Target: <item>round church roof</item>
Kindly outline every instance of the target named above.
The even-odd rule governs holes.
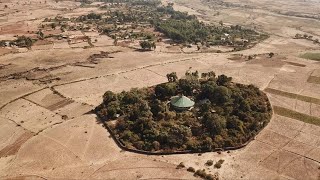
[[[194,106],[195,102],[194,102],[190,99],[188,97],[181,95],[183,96],[178,96],[172,97],[170,103],[174,106],[180,108],[189,108]]]

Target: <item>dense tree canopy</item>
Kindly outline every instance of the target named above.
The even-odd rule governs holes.
[[[201,43],[202,45],[209,46],[222,45],[236,47],[240,50],[258,42],[259,41],[265,39],[267,35],[237,25],[233,26],[224,26],[222,22],[218,25],[210,25],[202,22],[194,15],[190,15],[187,13],[174,10],[174,9],[171,3],[165,6],[161,4],[161,1],[157,0],[99,0],[111,4],[105,4],[99,8],[108,12],[101,14],[90,13],[87,15],[83,15],[77,18],[77,20],[86,24],[96,24],[100,32],[114,38],[123,39],[135,39],[142,40],[141,45],[142,49],[149,49],[154,48],[146,40],[154,40],[159,37],[158,33],[154,34],[150,34],[143,31],[139,32],[135,31],[138,29],[145,29],[145,27],[152,27],[157,31],[162,33],[166,37],[171,39],[175,42],[185,44],[191,43],[192,44]]]
[[[95,109],[97,114],[112,130],[120,141],[127,147],[147,151],[182,151],[186,150],[199,151],[210,151],[216,148],[234,147],[239,146],[246,142],[251,138],[268,123],[271,116],[271,107],[266,95],[253,85],[244,85],[231,82],[232,78],[224,75],[220,75],[216,78],[214,72],[202,73],[200,80],[197,72],[186,72],[186,78],[180,79],[176,79],[176,73],[171,73],[167,75],[169,82],[157,85],[153,87],[140,89],[133,89],[127,92],[123,92],[116,94],[110,91],[106,92],[103,97],[103,103]],[[195,101],[195,105],[193,109],[189,111],[180,111],[170,106],[168,102],[172,96],[177,96],[180,92],[186,95]],[[117,123],[112,123],[114,119]]]

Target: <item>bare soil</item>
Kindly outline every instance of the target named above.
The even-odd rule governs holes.
[[[66,40],[50,40],[53,44],[41,41],[30,49],[22,48],[0,48],[0,179],[199,179],[185,169],[175,169],[181,161],[188,167],[205,170],[212,175],[218,172],[220,179],[273,179],[320,180],[320,126],[306,123],[300,117],[296,119],[275,114],[266,128],[245,148],[230,152],[160,156],[146,156],[122,151],[114,142],[107,131],[90,111],[95,106],[101,103],[103,93],[108,90],[119,92],[130,88],[151,86],[166,81],[166,74],[175,71],[179,77],[183,77],[186,70],[213,71],[217,74],[225,74],[232,77],[235,82],[257,85],[261,90],[269,88],[285,93],[268,93],[272,105],[281,107],[307,116],[320,117],[320,106],[309,99],[320,99],[320,86],[318,82],[320,75],[320,62],[299,58],[301,54],[320,50],[320,46],[303,39],[293,39],[296,33],[309,34],[316,38],[320,37],[320,21],[313,17],[319,12],[319,1],[290,1],[240,1],[227,0],[232,6],[203,4],[198,0],[174,0],[175,8],[199,16],[204,22],[217,24],[221,20],[226,24],[239,24],[269,33],[271,37],[252,48],[238,52],[241,56],[236,56],[232,53],[223,53],[203,52],[195,53],[183,52],[180,47],[160,42],[155,51],[141,52],[131,49],[138,44],[130,44],[130,48],[113,45],[112,39],[97,32],[86,32],[85,35],[92,37],[94,47],[83,48],[89,44],[85,42],[70,45]],[[68,17],[75,17],[92,12],[100,12],[95,4],[89,7],[80,7],[80,2],[70,1],[48,1],[33,0],[29,1],[19,0],[5,1],[1,0],[0,6],[8,5],[8,8],[1,9],[0,32],[0,39],[14,39],[15,35],[34,35],[44,18],[53,18],[58,14]],[[220,169],[205,166],[207,159],[216,162],[221,159],[225,160]],[[92,62],[89,57],[102,52],[115,52],[110,54],[113,58],[101,57]],[[66,31],[65,34],[72,36],[84,36],[80,31]],[[257,58],[248,61],[246,57],[257,54]],[[271,52],[275,54],[271,59],[266,55]],[[310,97],[304,100],[296,97]],[[254,6],[253,10],[244,5]]]

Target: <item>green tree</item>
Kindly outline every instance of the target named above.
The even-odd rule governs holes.
[[[176,82],[178,78],[176,72],[172,72],[172,73],[166,75],[166,76],[168,80],[168,82]]]
[[[215,89],[217,86],[215,82],[211,81],[206,83],[202,85],[201,86],[201,93],[199,94],[199,98],[202,99],[208,99],[212,102],[214,102],[214,93]]]
[[[217,115],[219,114],[206,113],[203,118],[203,122],[204,126],[208,129],[210,134],[213,135],[217,135],[221,134],[222,131],[225,127],[226,129],[226,121],[224,117]]]
[[[51,23],[51,27],[52,29],[56,29],[56,24],[55,23]]]
[[[223,20],[219,21],[219,23],[222,27],[224,25],[223,21],[221,21]]]
[[[32,39],[29,37],[24,36],[20,36],[17,38],[18,39],[14,41],[13,44],[19,47],[25,47],[29,49],[32,45],[33,43]]]
[[[151,111],[155,118],[156,117],[161,113],[164,113],[166,109],[166,105],[165,103],[160,101],[161,100],[156,99],[150,106],[151,106]]]
[[[141,40],[140,45],[143,50],[147,50],[156,49],[156,45],[155,42],[147,41],[142,41]]]
[[[214,72],[212,71],[205,73],[201,73],[201,78],[204,79],[214,80],[215,76],[216,76]]]
[[[225,86],[229,84],[232,80],[232,77],[229,77],[223,74],[221,75],[219,75],[217,79],[217,84],[221,86]]]
[[[215,88],[213,98],[214,102],[221,105],[222,104],[229,102],[231,97],[231,93],[229,89],[227,87],[223,86],[219,86]]]
[[[117,99],[117,98],[116,94],[111,91],[108,91],[104,93],[103,98],[104,103],[107,104],[113,101],[116,101]]]
[[[39,39],[44,39],[44,34],[41,30],[37,32]]]
[[[140,101],[136,103],[130,107],[130,111],[128,113],[128,118],[133,121],[135,121],[140,118],[150,118],[152,115],[151,109],[147,101],[143,100],[138,100]]]
[[[151,144],[153,145],[153,149],[156,151],[160,150],[161,146],[161,144],[157,141],[155,141]]]
[[[186,79],[179,79],[178,83],[179,87],[181,90],[183,94],[188,96],[192,95],[193,91],[193,86],[191,81]]]
[[[120,100],[121,98],[121,103],[127,105],[138,103],[139,99],[139,97],[136,93],[132,92],[122,92],[118,97]]]
[[[191,132],[190,128],[183,126],[171,126],[168,135],[167,142],[170,147],[175,149],[180,147],[186,143],[188,138],[192,136],[192,132]]]
[[[203,141],[201,143],[201,150],[206,151],[212,151],[210,150],[214,149],[214,145],[211,137],[205,137]]]
[[[155,95],[160,98],[166,98],[170,96],[173,96],[177,94],[177,88],[175,83],[166,83],[164,84],[160,84],[155,87]]]
[[[117,101],[113,101],[109,103],[108,104],[108,105],[106,109],[107,109],[107,117],[112,119],[116,118],[118,113],[120,110],[119,103]]]
[[[103,17],[99,14],[91,13],[86,16],[88,20],[89,19],[94,19],[99,20]]]
[[[228,117],[227,120],[227,128],[230,129],[235,129],[241,131],[243,133],[244,133],[244,129],[243,131],[244,126],[242,120],[241,122],[237,116],[230,116],[232,117]]]
[[[206,113],[210,111],[212,107],[210,102],[205,102],[201,104],[199,108],[200,108],[199,111],[202,116],[205,112]]]

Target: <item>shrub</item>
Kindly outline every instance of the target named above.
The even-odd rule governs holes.
[[[215,180],[215,176],[214,176],[211,174],[207,174],[205,178],[205,180]]]
[[[185,166],[183,162],[181,162],[176,168],[176,169],[180,169],[185,168]]]
[[[29,37],[24,36],[20,36],[15,40],[10,42],[10,44],[11,44],[15,45],[19,47],[23,47],[30,48],[33,44],[33,42],[31,38]]]
[[[201,170],[200,169],[198,170],[194,173],[195,176],[199,176],[200,177],[205,178],[207,175],[205,171],[205,169]]]
[[[194,174],[195,170],[193,167],[190,167],[186,170],[189,172],[193,172]]]
[[[161,145],[160,144],[158,141],[154,141],[153,144],[153,146],[154,150],[158,151],[159,150]]]
[[[221,164],[217,162],[214,166],[215,168],[220,169],[221,168]]]
[[[134,142],[133,146],[138,149],[143,149],[144,146],[144,142],[142,141],[136,141],[138,142]]]
[[[205,165],[210,166],[214,165],[213,164],[213,161],[212,160],[208,160],[205,164]]]
[[[156,49],[156,45],[155,42],[147,41],[142,41],[141,40],[140,45],[143,50],[147,50]]]
[[[273,52],[270,52],[269,55],[270,59],[271,58],[275,55]]]
[[[224,160],[221,159],[213,166],[218,169],[221,168],[222,164],[223,164]]]

